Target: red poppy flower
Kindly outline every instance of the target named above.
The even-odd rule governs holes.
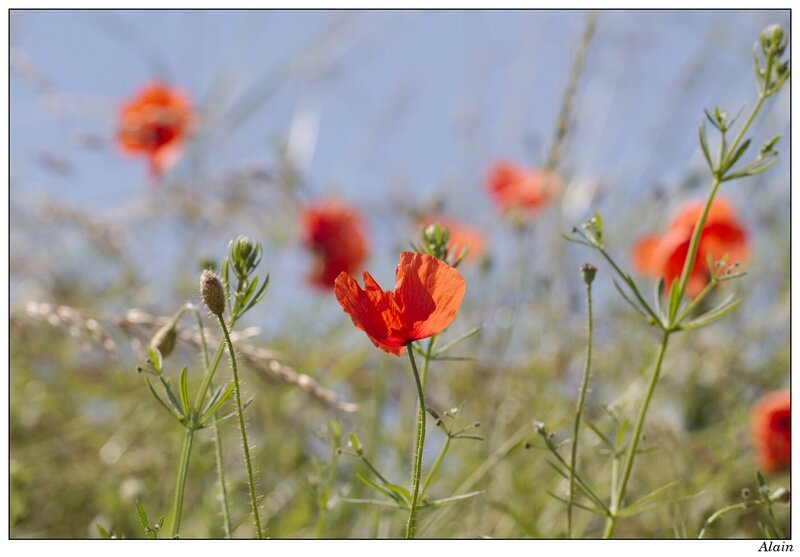
[[[164,170],[170,166],[177,160],[184,140],[195,119],[187,96],[182,91],[157,82],[144,87],[121,106],[117,134],[119,147],[126,153],[146,156],[149,160],[151,174],[156,177],[160,177]]]
[[[427,338],[444,330],[454,319],[466,289],[466,285],[459,271],[431,255],[409,252],[402,252],[397,266],[395,291],[383,291],[368,272],[363,272],[364,290],[348,273],[341,273],[335,281],[334,294],[346,313],[350,315],[354,325],[366,333],[375,346],[391,354],[401,355],[406,344],[416,340]]]
[[[465,248],[468,249],[466,260],[477,260],[482,256],[485,250],[485,244],[483,236],[479,230],[464,225],[450,218],[440,214],[434,214],[423,218],[421,222],[422,226],[429,226],[438,223],[439,225],[448,229],[450,239],[448,245],[448,251],[458,257]]]
[[[508,162],[498,162],[493,165],[488,172],[486,184],[488,192],[497,206],[504,211],[519,209],[529,212],[535,210],[550,200],[561,185],[559,177],[555,174],[545,170],[533,168],[527,169]]]
[[[333,286],[337,276],[342,272],[352,273],[358,270],[369,255],[361,217],[357,211],[335,200],[327,199],[313,203],[301,211],[300,218],[303,235],[303,242],[313,255],[314,265],[308,278],[311,283],[322,288],[329,288]]]
[[[668,291],[673,280],[680,278],[689,247],[693,229],[702,212],[704,202],[698,201],[684,205],[672,222],[665,234],[647,236],[639,240],[633,247],[633,265],[639,273],[664,279],[665,287]],[[711,205],[699,242],[696,258],[687,283],[687,293],[692,296],[697,294],[708,284],[709,274],[707,259],[709,254],[717,262],[727,255],[727,262],[732,263],[746,258],[748,249],[746,232],[739,222],[731,205],[723,199],[717,198]]]
[[[772,392],[761,398],[751,412],[751,424],[759,469],[765,472],[771,472],[789,467],[791,458],[791,423],[790,394],[789,390]]]

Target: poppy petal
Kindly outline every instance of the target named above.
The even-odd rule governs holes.
[[[410,341],[429,337],[444,330],[454,319],[466,289],[465,281],[457,270],[439,259],[425,254],[403,252],[396,273],[396,286],[394,298],[400,313],[400,317],[406,337]]]
[[[389,353],[400,356],[403,349],[402,344],[396,346],[386,343],[389,331],[384,315],[391,309],[391,298],[389,293],[383,292],[368,272],[363,274],[366,289],[361,289],[356,280],[344,271],[335,279],[334,293],[341,306],[350,317],[355,326],[366,333],[375,346]]]

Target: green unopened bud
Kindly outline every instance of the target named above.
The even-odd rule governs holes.
[[[225,297],[223,285],[219,277],[210,270],[206,269],[201,273],[200,286],[201,296],[203,301],[206,306],[214,315],[221,316],[225,309]]]
[[[230,260],[238,277],[246,277],[256,268],[260,261],[262,252],[261,244],[252,242],[247,236],[239,236],[229,244],[229,248]]]
[[[762,30],[759,37],[760,43],[763,51],[766,56],[774,52],[780,56],[785,49],[786,45],[784,41],[784,33],[781,27],[776,24],[772,24]]]
[[[174,320],[160,328],[151,339],[150,344],[151,347],[157,349],[161,354],[162,358],[167,358],[172,352],[176,343],[177,333]]]
[[[591,285],[597,273],[597,269],[592,264],[586,263],[580,267],[584,282],[587,286]]]

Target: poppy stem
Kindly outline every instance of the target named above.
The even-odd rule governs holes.
[[[406,539],[413,539],[415,534],[416,520],[416,512],[418,503],[421,474],[423,450],[424,445],[426,422],[425,401],[423,388],[413,353],[413,349],[410,343],[407,348],[418,393],[417,426],[414,459],[413,463],[412,480],[412,498],[410,506],[409,515],[405,535]]]
[[[251,503],[257,538],[262,540],[262,533],[260,520],[258,510],[258,504],[255,489],[255,485],[249,445],[248,443],[241,399],[241,392],[238,372],[233,345],[222,315],[218,313],[217,317],[221,328],[223,332],[230,357],[234,381],[234,391],[245,462],[248,478],[248,483]]]

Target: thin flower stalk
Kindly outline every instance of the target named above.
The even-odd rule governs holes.
[[[587,313],[587,319],[586,323],[587,331],[586,355],[584,369],[579,392],[579,396],[576,408],[570,459],[569,486],[567,509],[567,538],[573,538],[573,507],[575,492],[575,472],[577,465],[580,425],[587,392],[591,368],[592,344],[593,329],[591,285],[597,269],[588,263],[581,267],[581,271],[585,285]]]

